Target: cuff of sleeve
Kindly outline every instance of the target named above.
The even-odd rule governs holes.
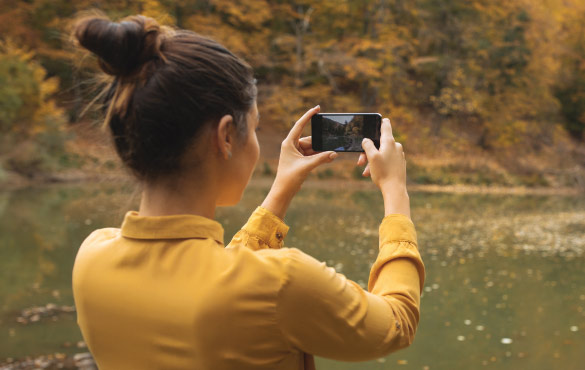
[[[368,289],[371,291],[373,284],[377,278],[376,273],[381,269],[383,265],[397,258],[406,258],[412,261],[418,270],[420,291],[422,292],[425,280],[425,267],[418,250],[416,232],[411,219],[404,215],[398,214],[393,214],[387,216],[383,219],[379,229],[380,236],[379,255],[372,268],[370,276]]]
[[[242,229],[246,231],[250,236],[255,237],[266,244],[269,248],[276,249],[282,248],[284,240],[288,232],[289,228],[280,218],[268,210],[260,206],[258,206]]]
[[[379,243],[380,249],[383,245],[394,242],[404,242],[402,241],[410,242],[416,245],[417,243],[417,238],[414,225],[410,218],[401,214],[390,214],[392,215],[385,216],[382,221],[379,228]]]

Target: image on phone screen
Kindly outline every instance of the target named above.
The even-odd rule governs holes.
[[[377,148],[379,145],[381,117],[378,113],[324,113],[313,116],[312,121],[312,130],[313,146],[314,150],[324,151],[349,152],[362,152],[362,142],[365,137],[372,139]]]

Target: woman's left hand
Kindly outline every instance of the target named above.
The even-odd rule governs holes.
[[[312,149],[312,142],[310,136],[301,138],[302,131],[313,115],[320,111],[320,107],[316,106],[305,113],[295,124],[290,131],[288,135],[282,143],[280,157],[276,177],[271,189],[267,197],[262,206],[274,213],[281,218],[283,218],[287,208],[295,194],[300,190],[302,184],[310,172],[315,168],[322,164],[331,162],[336,158],[338,154],[332,151],[322,152],[317,152]]]

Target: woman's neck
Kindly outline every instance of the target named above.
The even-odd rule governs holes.
[[[209,183],[176,180],[174,181],[160,182],[144,185],[139,211],[140,216],[159,216],[181,214],[192,214],[214,219],[217,197],[216,188]]]

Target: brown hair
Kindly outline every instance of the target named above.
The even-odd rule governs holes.
[[[104,90],[105,125],[110,129],[118,155],[140,180],[151,181],[161,177],[180,173],[182,169],[182,158],[188,148],[196,143],[196,138],[202,127],[218,122],[221,117],[227,114],[232,115],[240,137],[247,132],[246,117],[256,98],[256,89],[252,68],[246,63],[217,42],[191,31],[171,29],[160,25],[152,18],[136,15],[124,19],[117,24],[102,16],[91,16],[82,18],[74,25],[74,36],[82,46],[97,55],[100,68],[113,78]]]

